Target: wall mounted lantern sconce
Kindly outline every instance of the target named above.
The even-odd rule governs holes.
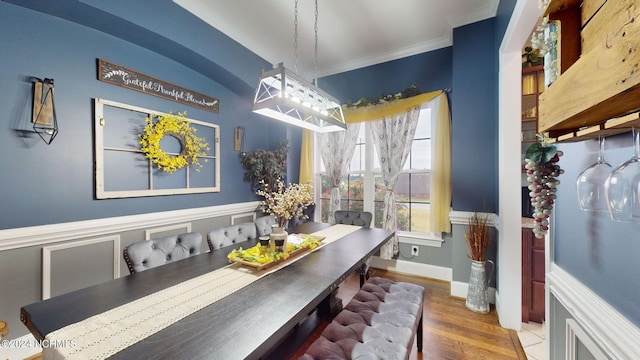
[[[245,130],[244,126],[237,126],[234,130],[234,150],[236,151],[240,151],[240,155],[241,157],[245,155],[244,149],[245,135]]]
[[[42,139],[47,145],[51,144],[59,131],[54,101],[54,80],[49,78],[41,79],[34,78],[33,82],[34,86],[33,101],[33,108],[32,117],[33,129]]]

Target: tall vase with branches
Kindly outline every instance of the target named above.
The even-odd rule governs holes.
[[[468,221],[468,230],[465,235],[465,239],[469,247],[469,255],[472,260],[477,261],[486,261],[486,252],[491,240],[489,233],[489,214],[474,212],[470,217]]]
[[[466,300],[466,307],[475,312],[482,313],[488,313],[490,309],[488,299],[488,283],[493,273],[495,265],[492,261],[487,259],[487,250],[491,240],[489,233],[489,215],[485,213],[481,213],[475,212],[470,216],[469,221],[468,230],[465,235],[465,239],[469,247],[469,255],[472,261],[468,292]],[[490,273],[487,277],[486,268],[486,262],[492,264]]]

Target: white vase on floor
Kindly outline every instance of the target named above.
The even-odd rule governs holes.
[[[488,298],[488,285],[495,266],[492,260],[480,261],[472,260],[471,267],[471,271],[467,296],[466,301],[466,307],[475,312],[484,314],[489,313],[490,309]],[[491,264],[491,270],[489,275],[487,278],[486,264],[487,262]]]

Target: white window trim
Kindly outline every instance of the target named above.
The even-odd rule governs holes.
[[[397,235],[399,243],[406,243],[410,244],[426,246],[435,247],[441,247],[444,242],[443,238],[441,233],[419,233],[415,232],[397,231]]]
[[[129,110],[150,115],[154,114],[159,115],[166,113],[103,99],[97,98],[94,100],[95,112],[94,117],[95,155],[96,166],[95,173],[96,198],[101,199],[122,198],[152,196],[187,194],[216,192],[220,192],[220,129],[219,125],[192,119],[186,119],[192,123],[206,127],[212,128],[215,134],[213,138],[207,140],[211,149],[210,153],[203,157],[214,163],[214,178],[212,181],[212,186],[200,187],[189,187],[189,168],[186,169],[187,175],[187,186],[182,188],[154,189],[152,180],[154,168],[148,160],[149,185],[149,189],[135,190],[105,190],[105,169],[104,150],[132,152],[140,152],[139,149],[132,149],[110,148],[104,146],[104,133],[103,129],[104,121],[104,106],[109,106]]]
[[[399,242],[434,247],[441,247],[444,241],[441,233],[425,233],[402,231],[398,231],[397,234]],[[374,150],[365,152],[365,170],[359,170],[347,173],[347,175],[359,174],[363,174],[365,184],[373,184],[375,175],[381,171],[373,169],[374,159]],[[375,215],[375,186],[365,186],[363,197],[363,211],[368,211]],[[319,152],[314,148],[314,178],[316,184],[321,184],[321,174],[320,170],[322,160]],[[370,122],[364,122],[365,144],[373,144],[372,132],[370,129]],[[318,206],[319,213],[321,214],[321,186],[316,186],[314,192],[315,201]],[[402,173],[424,173],[431,174],[433,169],[418,170],[414,169],[402,170]],[[432,111],[431,116],[431,129],[433,130],[437,122]],[[433,136],[431,136],[432,155],[434,145]],[[318,143],[314,133],[314,144]],[[428,107],[433,110],[433,107]]]

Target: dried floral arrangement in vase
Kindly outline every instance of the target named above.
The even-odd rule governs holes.
[[[467,308],[475,312],[486,314],[490,311],[488,295],[488,288],[496,265],[490,260],[486,258],[487,250],[491,240],[489,233],[489,215],[485,213],[481,213],[475,212],[469,219],[468,232],[464,235],[469,247],[469,254],[472,261],[467,295],[465,304]],[[487,275],[486,265],[488,262],[491,266],[491,270],[489,275]]]
[[[275,215],[279,227],[285,227],[288,221],[295,216],[303,217],[303,211],[307,206],[313,202],[313,192],[310,184],[289,184],[286,188],[281,178],[276,181],[276,187],[272,188],[269,184],[261,183],[264,186],[256,192],[259,196],[262,196],[266,199],[260,204],[264,206],[264,212]]]
[[[486,261],[486,252],[491,240],[489,233],[489,215],[485,213],[481,213],[475,212],[469,219],[468,231],[464,236],[469,246],[469,255],[472,260],[477,261]]]

